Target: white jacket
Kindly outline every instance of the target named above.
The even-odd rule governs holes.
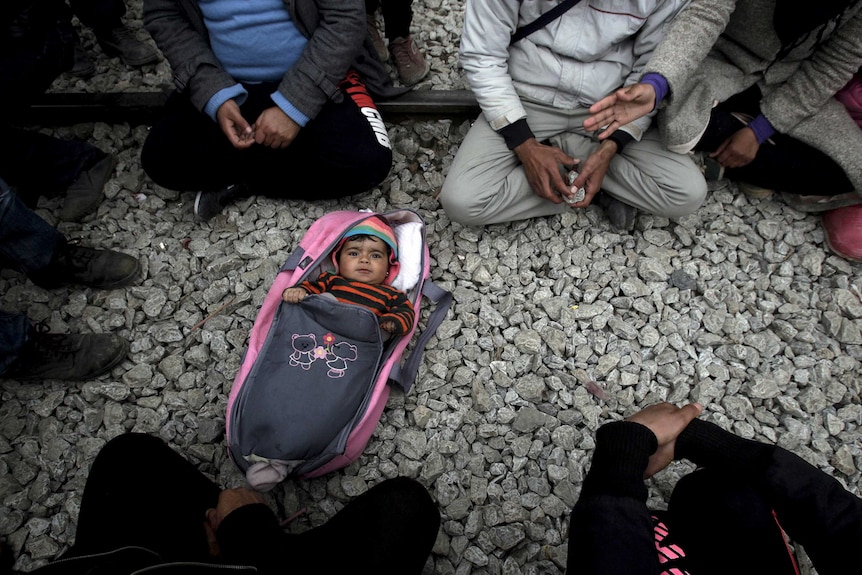
[[[494,130],[498,130],[527,116],[520,98],[563,109],[586,107],[624,85],[636,83],[670,21],[687,4],[689,0],[582,0],[560,17],[510,47],[510,37],[518,27],[526,25],[557,4],[559,0],[467,0],[460,46],[460,60],[470,86],[486,118]],[[651,116],[645,116],[622,128],[638,140],[651,122]]]

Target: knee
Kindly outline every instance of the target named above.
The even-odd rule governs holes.
[[[440,203],[450,220],[466,226],[480,226],[487,224],[487,218],[484,214],[485,210],[480,198],[476,193],[472,193],[466,187],[448,177],[442,187],[438,197]]]
[[[666,188],[666,205],[663,216],[673,219],[691,214],[698,210],[705,200],[707,193],[707,184],[700,171],[695,169],[693,174],[681,179],[674,185]]]

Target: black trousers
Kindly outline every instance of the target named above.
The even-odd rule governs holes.
[[[770,138],[771,142],[764,142],[759,148],[755,159],[744,167],[726,169],[725,176],[732,180],[745,182],[765,188],[801,195],[837,195],[853,191],[853,186],[841,167],[823,152],[788,135],[777,133]],[[730,98],[713,108],[707,129],[695,149],[713,153],[728,137],[746,125],[730,114],[734,112],[756,117],[760,112],[761,93],[757,85]]]
[[[385,126],[363,84],[355,74],[350,74],[340,87],[344,96],[341,102],[328,102],[317,116],[301,129],[296,139],[286,148],[276,150],[256,144],[245,150],[234,149],[217,124],[194,108],[185,96],[175,93],[166,104],[165,115],[153,125],[142,149],[141,159],[144,170],[154,182],[166,188],[181,191],[215,190],[234,184],[249,184],[253,194],[294,199],[327,199],[347,196],[367,191],[383,181],[391,169],[392,151]],[[263,110],[275,106],[270,96],[276,89],[276,84],[245,85],[250,95],[240,108],[244,118],[252,125]]]
[[[700,469],[680,479],[672,492],[667,512],[661,516],[669,528],[671,542],[677,543],[685,552],[685,556],[677,565],[699,575],[724,575],[731,573],[738,575],[798,575],[795,566],[795,558],[787,547],[782,530],[768,502],[755,486],[739,478],[710,470]]]
[[[129,433],[117,437],[108,442],[93,462],[83,493],[74,545],[63,557],[71,557],[103,552],[125,546],[142,546],[157,552],[167,561],[212,561],[203,525],[207,509],[216,507],[220,488],[159,438],[144,434]],[[383,481],[349,502],[325,524],[300,533],[286,535],[284,548],[280,550],[293,573],[316,572],[324,563],[330,572],[354,572],[358,557],[371,573],[421,573],[439,529],[440,514],[424,487],[412,479],[402,477]]]
[[[389,39],[401,37],[405,37],[410,34],[410,29],[413,14],[412,9],[412,0],[366,0],[366,13],[373,14],[379,6],[382,12],[384,24],[384,35]]]

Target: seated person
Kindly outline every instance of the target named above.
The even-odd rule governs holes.
[[[649,117],[635,120],[601,141],[583,126],[589,106],[614,89],[637,82],[665,28],[686,2],[682,0],[659,2],[649,0],[622,4],[605,0],[577,3],[555,20],[521,38],[518,32],[537,20],[548,3],[505,0],[495,3],[467,0],[460,49],[461,64],[482,112],[460,145],[438,198],[450,219],[466,225],[483,225],[557,214],[573,208],[585,208],[595,201],[603,205],[611,222],[619,229],[632,230],[637,209],[672,219],[690,214],[703,203],[707,185],[691,157],[667,151]],[[563,173],[574,167],[580,174],[570,184]],[[582,187],[585,193],[581,200],[573,194]]]

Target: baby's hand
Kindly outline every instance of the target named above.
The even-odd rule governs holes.
[[[300,302],[307,296],[307,292],[303,288],[299,287],[291,287],[284,290],[282,296],[283,301],[295,304]]]
[[[380,323],[380,329],[381,329],[387,332],[392,333],[396,330],[396,326],[394,321],[390,320]]]

